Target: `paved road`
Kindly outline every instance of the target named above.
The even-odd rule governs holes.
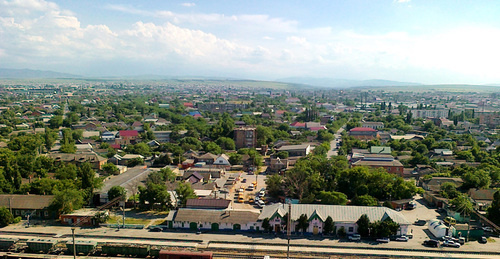
[[[341,137],[341,134],[344,130],[345,125],[344,125],[336,132],[334,140],[333,139],[330,143],[330,149],[327,154],[327,157],[337,156],[338,155],[338,151],[337,146],[336,147],[338,141]]]

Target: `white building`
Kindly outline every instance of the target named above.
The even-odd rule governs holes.
[[[351,234],[357,233],[357,225],[356,223],[363,214],[366,214],[370,220],[370,222],[381,221],[388,219],[392,220],[400,225],[397,235],[407,235],[411,223],[399,212],[385,207],[357,206],[331,205],[307,204],[293,204],[291,210],[292,232],[298,231],[295,227],[299,218],[302,214],[306,215],[309,221],[309,226],[307,232],[315,234],[321,233],[327,218],[331,216],[337,231],[343,226],[346,233]],[[260,223],[266,218],[268,218],[273,229],[275,232],[283,231],[282,227],[287,224],[281,221],[288,212],[288,204],[283,204],[279,203],[270,205],[264,207],[259,218]]]
[[[257,222],[259,215],[259,213],[255,211],[233,210],[200,209],[194,209],[182,208],[176,211],[170,211],[167,220],[171,228],[177,228],[194,230],[201,229],[216,231],[221,230],[241,230],[245,231],[260,230],[260,223]]]

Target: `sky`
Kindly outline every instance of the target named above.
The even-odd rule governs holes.
[[[33,0],[0,0],[0,68],[50,70],[87,76],[129,76],[148,75],[225,77],[262,80],[272,80],[290,77],[306,77],[362,80],[381,79],[430,84],[500,84],[500,74],[497,69],[500,58],[500,7],[497,1],[425,0],[256,0],[170,1],[126,0],[73,0],[55,1]]]

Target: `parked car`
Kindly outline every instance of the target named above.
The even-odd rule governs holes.
[[[352,235],[351,235],[347,238],[351,241],[359,241],[361,240],[361,236],[358,234],[354,234]]]
[[[460,244],[455,242],[451,240],[447,240],[443,242],[443,246],[452,247],[459,248],[461,245]]]
[[[245,177],[242,181],[242,183],[246,183],[247,181],[247,179]]]
[[[258,201],[258,206],[262,208],[265,206],[265,202],[261,200]]]
[[[483,244],[487,243],[487,238],[484,236],[483,236],[478,240],[480,243],[485,243]]]
[[[250,197],[248,201],[250,203],[254,203],[255,199],[254,201],[254,198]]]
[[[260,191],[258,195],[260,196],[258,197],[264,197],[266,193],[264,192],[266,191]]]
[[[487,232],[493,232],[493,229],[491,227],[485,226],[487,227],[482,227],[483,230]]]
[[[425,220],[416,220],[414,223],[414,225],[423,226],[428,222]]]
[[[390,239],[386,237],[382,238],[380,238],[376,239],[377,242],[382,243],[389,243],[390,241]]]
[[[162,232],[163,230],[163,228],[162,227],[155,226],[153,227],[152,227],[148,230],[151,232]]]
[[[438,240],[434,240],[433,239],[429,240],[425,240],[423,243],[423,245],[431,247],[438,247],[440,246],[440,242]]]
[[[464,245],[465,243],[465,238],[464,237],[460,237],[459,236],[458,241],[461,245]]]
[[[402,242],[406,242],[410,239],[406,236],[400,236],[398,237],[394,240]]]

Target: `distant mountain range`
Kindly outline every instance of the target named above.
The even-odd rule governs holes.
[[[7,79],[18,79],[41,78],[82,78],[82,76],[78,75],[57,72],[51,71],[33,70],[29,69],[8,69],[0,68],[0,78]]]
[[[355,80],[341,79],[323,78],[301,77],[291,77],[289,78],[277,79],[276,81],[280,82],[298,84],[314,86],[320,87],[335,88],[365,87],[371,87],[394,86],[412,86],[423,85],[419,83],[406,82],[402,82],[387,80],[376,79],[368,80]]]

